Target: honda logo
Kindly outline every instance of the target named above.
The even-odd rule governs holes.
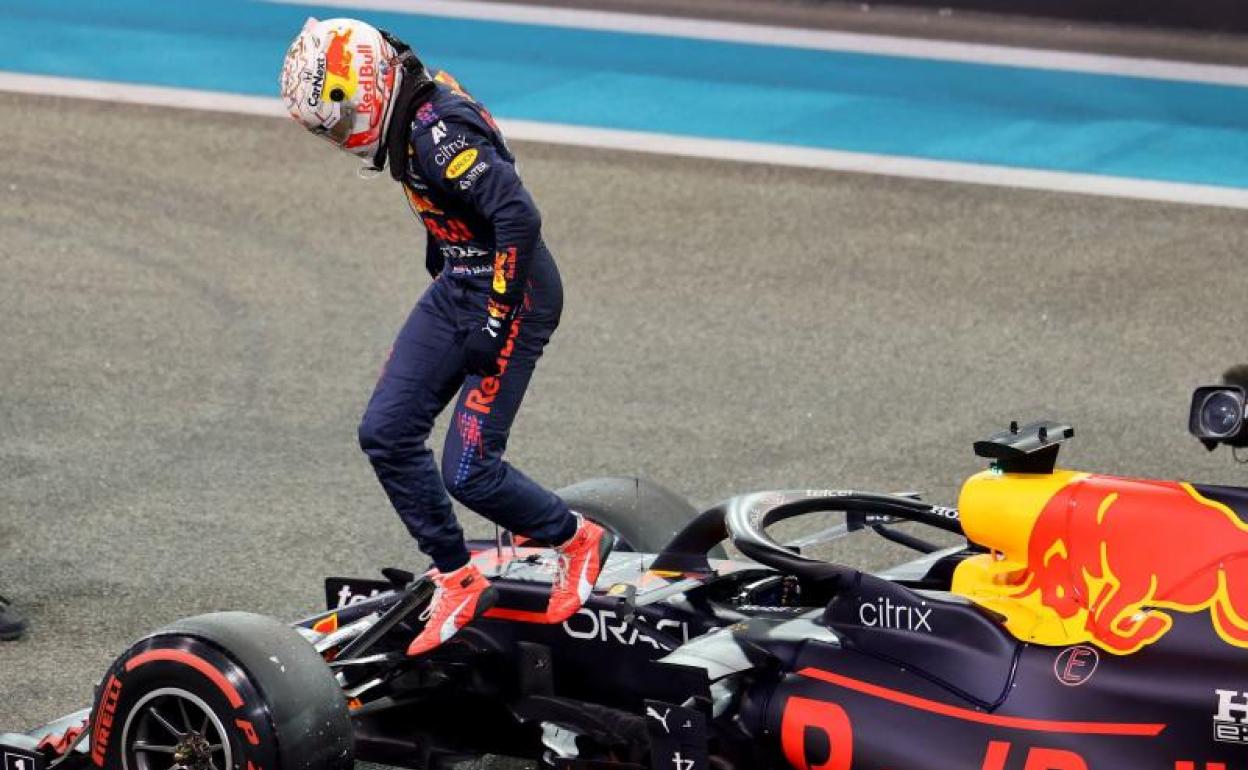
[[[1241,693],[1231,690],[1222,690],[1214,690],[1218,700],[1217,709],[1214,718],[1214,737],[1217,741],[1233,743],[1248,744],[1248,693]]]

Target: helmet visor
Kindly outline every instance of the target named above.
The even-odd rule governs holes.
[[[354,111],[350,106],[344,103],[332,103],[332,112],[320,125],[309,128],[313,134],[322,138],[339,149],[344,148],[353,131],[354,119]]]

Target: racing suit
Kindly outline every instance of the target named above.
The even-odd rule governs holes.
[[[562,500],[502,460],[509,433],[537,361],[558,324],[562,308],[562,288],[558,269],[540,234],[540,214],[517,174],[514,158],[489,113],[444,73],[438,73],[433,88],[421,96],[411,121],[405,168],[393,170],[427,232],[426,263],[435,280],[423,294],[400,331],[361,422],[358,436],[388,497],[420,547],[444,574],[469,561],[462,531],[454,516],[448,492],[462,504],[509,530],[549,543],[561,543],[574,533],[577,523]],[[500,373],[490,376],[466,374],[465,340],[483,333],[501,335],[495,363]],[[434,421],[458,391],[458,398],[442,450],[440,474],[427,443]]]

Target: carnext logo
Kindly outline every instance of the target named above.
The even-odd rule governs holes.
[[[1214,690],[1218,700],[1218,708],[1213,720],[1215,740],[1230,743],[1248,744],[1248,694],[1229,690]]]

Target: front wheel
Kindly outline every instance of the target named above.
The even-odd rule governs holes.
[[[352,728],[344,694],[323,660],[293,629],[272,619],[248,613],[231,612],[203,615],[181,621],[138,642],[116,660],[99,687],[91,718],[90,755],[94,765],[107,770],[296,770],[350,770],[353,766]]]

